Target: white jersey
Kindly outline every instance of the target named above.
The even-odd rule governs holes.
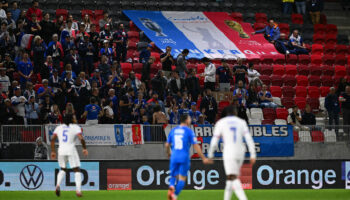
[[[54,130],[54,134],[56,134],[59,142],[58,155],[62,156],[65,155],[73,155],[77,152],[76,150],[75,143],[77,136],[78,135],[82,133],[82,131],[81,127],[75,124],[69,124],[69,126],[65,125],[60,125]]]
[[[214,128],[213,138],[211,144],[209,153],[209,157],[213,157],[214,151],[220,138],[222,138],[223,142],[223,159],[244,159],[245,151],[245,145],[243,141],[243,137],[246,141],[250,152],[251,158],[256,158],[255,146],[252,137],[249,132],[249,129],[246,122],[238,117],[233,116],[229,116],[219,120],[216,124]]]

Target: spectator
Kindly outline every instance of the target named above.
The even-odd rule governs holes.
[[[5,12],[3,4],[1,1],[0,6],[0,19],[1,21],[6,19],[7,18],[6,14],[6,10]]]
[[[7,26],[8,30],[11,31],[15,30],[16,28],[16,22],[12,19],[12,15],[11,11],[7,10],[9,11],[6,11],[6,15],[7,17],[5,21],[6,21],[8,25]]]
[[[109,18],[109,16],[108,12],[104,12],[103,14],[103,18],[99,20],[99,28],[100,26],[103,30],[103,26],[104,28],[106,24],[110,24],[111,26],[112,22],[112,20],[113,19]]]
[[[315,115],[311,112],[311,108],[309,104],[306,104],[305,109],[305,110],[302,115],[302,121],[300,123],[305,126],[308,126],[310,129],[316,125],[316,120]]]
[[[167,81],[164,77],[163,71],[161,70],[158,71],[158,72],[151,81],[152,89],[152,90],[156,92],[163,101],[165,95],[167,83]]]
[[[27,101],[27,99],[23,96],[21,96],[21,91],[20,87],[16,87],[15,89],[14,87],[14,95],[15,96],[11,97],[11,103],[13,107],[16,114],[15,121],[16,124],[23,125],[25,124],[24,118],[25,116],[25,106],[24,106]]]
[[[177,71],[173,72],[173,79],[170,81],[169,86],[170,91],[172,96],[176,96],[181,97],[182,95],[180,94],[186,90],[186,86],[185,81],[183,78],[180,78],[179,73],[180,72]]]
[[[35,36],[34,39],[34,43],[32,46],[32,50],[34,66],[34,73],[39,73],[40,71],[43,67],[45,60],[46,45],[45,44],[41,38],[40,36]]]
[[[28,9],[28,11],[26,13],[26,17],[29,21],[33,21],[32,17],[35,16],[32,14],[35,14],[36,18],[38,21],[39,23],[42,20],[43,16],[42,17],[42,12],[39,8],[39,1],[37,0],[33,0],[32,3],[32,7]]]
[[[338,131],[339,121],[340,105],[339,102],[338,95],[336,95],[336,91],[334,87],[331,87],[330,90],[329,94],[326,96],[325,101],[325,107],[327,110],[328,115],[329,119],[329,130],[332,126],[333,128],[333,121],[334,123],[336,132],[338,135]]]
[[[258,86],[258,85],[262,86],[262,82],[259,77],[260,77],[260,73],[256,70],[254,69],[254,65],[253,63],[249,63],[249,66],[247,71],[248,81],[250,85],[253,85]]]
[[[293,109],[292,113],[290,113],[287,119],[288,125],[293,125],[293,130],[296,131],[308,131],[309,129],[308,127],[304,126],[301,125],[302,118],[300,116],[299,111],[297,106],[293,106],[293,108],[291,109]]]
[[[339,98],[339,100],[341,103],[341,110],[343,114],[343,125],[345,126],[344,129],[344,134],[346,134],[350,135],[350,86],[346,86],[345,91],[346,92],[343,92]]]
[[[69,14],[67,20],[67,22],[72,22],[72,24],[71,28],[74,30],[78,30],[79,28],[78,23],[74,20],[73,15]]]
[[[243,82],[240,80],[238,83],[238,88],[234,90],[233,94],[233,98],[238,100],[238,105],[241,106],[245,107],[247,104],[248,95],[249,95],[247,90],[243,87]]]
[[[3,67],[6,68],[6,75],[8,76],[10,80],[14,80],[13,75],[13,71],[14,73],[17,69],[16,68],[16,63],[13,61],[12,60],[9,53],[5,53],[5,58],[3,62]]]
[[[108,59],[106,55],[102,55],[101,58],[101,62],[98,66],[99,72],[101,73],[101,77],[105,80],[108,80],[108,76],[111,74],[110,67],[109,62],[108,64]]]
[[[38,97],[43,101],[46,95],[47,95],[51,96],[49,97],[52,98],[56,95],[53,93],[53,89],[52,88],[48,86],[48,82],[49,83],[47,79],[44,79],[42,82],[43,86],[38,89],[37,94],[38,92]]]
[[[267,92],[267,86],[264,84],[262,87],[261,91],[258,94],[260,104],[262,108],[277,108],[277,106],[273,101],[273,99],[271,94],[268,90]]]
[[[234,99],[233,101],[233,105],[237,107],[237,116],[240,118],[245,120],[248,125],[249,122],[248,117],[246,113],[246,109],[244,105],[240,104],[238,99]]]
[[[36,146],[34,152],[34,160],[47,160],[47,147],[45,143],[43,142],[41,137],[38,137],[36,140]]]
[[[12,19],[16,22],[19,18],[21,11],[22,10],[18,9],[18,3],[15,1],[13,1],[12,4],[12,8],[10,9],[11,13]]]
[[[281,53],[284,54],[288,55],[289,54],[297,54],[297,52],[293,50],[291,46],[291,42],[287,39],[287,37],[283,32],[282,34],[281,32],[280,37],[277,41],[276,39],[275,46],[276,50]]]
[[[35,102],[35,96],[30,96],[27,103],[25,104],[26,120],[28,124],[38,124],[40,123],[39,119],[39,115],[40,111],[38,103]]]
[[[142,74],[141,79],[141,81],[147,83],[150,79],[150,73],[151,65],[154,63],[155,59],[154,57],[150,57],[147,62],[143,63],[143,66],[141,74]]]
[[[139,58],[139,62],[144,64],[149,62],[150,56],[151,58],[151,53],[152,45],[150,44],[148,44],[146,49],[142,50],[140,53]]]
[[[135,72],[134,71],[130,71],[129,73],[129,77],[130,78],[126,79],[131,81],[132,88],[134,89],[134,93],[137,94],[137,92],[141,84],[141,81],[135,76]]]
[[[104,85],[105,85],[105,79],[101,77],[103,76],[99,75],[101,74],[99,69],[95,69],[93,74],[91,78],[90,79],[90,84],[92,85],[93,82],[96,82],[97,83],[97,87],[100,88]]]
[[[259,106],[259,102],[258,95],[256,91],[256,86],[254,84],[250,84],[249,87],[248,92],[247,107],[250,108],[258,108]]]
[[[196,69],[190,69],[189,73],[190,72],[185,81],[187,90],[190,95],[191,95],[192,99],[192,100],[196,102],[200,93],[200,85],[198,77],[196,77]]]
[[[1,67],[0,70],[0,94],[3,93],[8,94],[9,88],[11,85],[9,77],[6,74],[6,68]]]
[[[126,94],[122,96],[119,103],[120,111],[121,123],[128,124],[130,124],[132,120],[132,116],[131,113],[133,112],[134,100],[134,90],[133,88],[129,88]]]
[[[64,21],[64,17],[65,16],[61,15],[57,17],[55,24],[55,31],[58,35],[62,35],[61,34],[65,27],[65,23],[67,22]]]
[[[350,85],[350,83],[347,82],[346,78],[340,78],[338,86],[336,91],[336,95],[339,96],[344,92],[345,92],[345,90],[346,86]]]
[[[104,112],[101,122],[102,120],[102,124],[114,124],[114,116],[113,105],[113,101],[112,101],[108,99],[104,102]]]
[[[238,58],[237,61],[237,65],[233,67],[233,73],[235,76],[235,87],[237,88],[239,80],[240,81],[244,82],[243,83],[243,87],[245,88],[246,79],[246,75],[248,74],[246,65],[243,64],[243,60],[240,58]]]
[[[212,91],[215,91],[216,75],[216,68],[214,64],[212,64],[208,58],[205,57],[201,60],[205,66],[205,69],[203,74],[200,75],[203,77],[204,77],[204,89],[210,88]]]
[[[118,103],[119,101],[117,96],[116,95],[115,90],[111,88],[110,90],[109,88],[108,95],[107,99],[111,100],[113,103],[113,112],[115,116],[118,116],[118,107],[119,103]]]
[[[53,104],[51,107],[51,112],[50,112],[48,117],[49,121],[49,123],[56,124],[62,123],[63,119],[59,108],[57,104]]]
[[[171,52],[172,48],[169,46],[166,47],[166,52],[160,55],[160,60],[162,64],[162,68],[166,77],[169,78],[171,74],[172,70],[172,66],[174,63],[174,59],[172,55],[171,56]]]
[[[7,124],[9,125],[18,123],[16,121],[16,115],[12,105],[10,99],[5,99],[4,102],[4,108],[3,106],[0,110],[0,122],[3,124]]]
[[[23,56],[22,60],[18,63],[17,68],[18,72],[20,76],[20,83],[23,88],[25,87],[26,83],[26,82],[31,80],[31,77],[33,73],[33,67],[29,59],[28,54],[26,51],[23,55]]]
[[[60,85],[62,81],[60,77],[58,75],[58,71],[55,69],[54,68],[52,76],[48,79],[49,81],[49,85],[53,90],[54,94],[55,93],[59,90],[57,89],[60,89]]]
[[[169,124],[179,124],[180,122],[180,115],[178,111],[178,105],[174,104],[174,106],[173,104],[169,110],[168,109],[169,119]]]
[[[189,112],[189,116],[190,116],[192,120],[192,124],[197,124],[198,120],[199,122],[199,118],[202,114],[201,112],[197,110],[197,106],[196,102],[192,102],[191,104],[191,108]]]
[[[188,73],[188,70],[186,64],[186,56],[188,56],[189,52],[189,50],[188,49],[184,49],[181,54],[180,53],[176,59],[176,71],[180,72],[179,73],[181,78],[185,78],[186,77],[186,73]]]
[[[293,8],[294,0],[282,0],[282,4],[283,14],[287,14],[288,15],[292,14]]]
[[[124,27],[124,24],[120,22],[118,30],[113,34],[113,38],[116,43],[116,60],[119,62],[125,62],[126,60],[127,51],[127,47],[129,42],[128,39],[128,35]]]
[[[219,88],[221,92],[226,92],[230,90],[230,83],[232,79],[232,76],[231,71],[225,59],[222,59],[221,62],[222,64],[216,70],[216,74],[218,78],[219,84]]]
[[[289,39],[289,40],[291,44],[292,49],[297,55],[304,54],[309,54],[309,52],[306,47],[298,30],[296,28],[291,35]]]
[[[92,24],[90,30],[90,32],[88,33],[90,37],[89,38],[89,39],[93,46],[94,52],[94,62],[97,62],[98,60],[98,52],[100,40],[99,34],[96,30],[96,25],[94,24]]]
[[[167,124],[168,122],[168,120],[165,114],[162,110],[160,105],[156,105],[153,110],[154,110],[153,117],[153,123],[151,124]]]
[[[278,26],[279,25],[275,23],[273,19],[270,19],[269,22],[269,24],[264,28],[260,30],[253,32],[252,35],[263,33],[266,40],[267,40],[272,43],[273,43],[280,38],[280,30]]]
[[[210,123],[209,122],[205,120],[205,116],[203,114],[199,116],[199,119],[197,123],[199,125],[209,125]]]
[[[215,120],[217,112],[217,103],[215,99],[212,95],[212,93],[210,89],[206,89],[205,94],[205,95],[202,100],[200,104],[200,109],[202,114],[203,112],[207,118],[207,121],[211,123],[212,125],[215,121]]]
[[[63,58],[64,54],[61,43],[58,40],[58,36],[57,34],[53,34],[52,39],[52,41],[48,44],[47,49],[47,55],[49,55],[51,56],[53,60],[53,64],[56,69],[59,69],[60,65],[61,58]]]
[[[36,92],[33,88],[33,83],[31,82],[27,82],[26,87],[26,89],[23,94],[24,97],[29,100],[30,99],[28,98],[32,96],[36,98]]]
[[[187,106],[186,103],[187,102],[182,101],[180,104],[179,114],[181,118],[182,115],[189,115],[190,111]]]
[[[84,71],[81,71],[79,74],[79,78],[81,79],[82,83],[82,87],[84,87],[88,90],[90,91],[91,90],[91,86],[89,82],[86,78],[86,75]]]
[[[68,102],[66,105],[66,107],[64,111],[63,112],[63,116],[68,115],[72,115],[73,117],[73,123],[77,123],[76,114],[74,107],[72,103]]]
[[[40,22],[37,18],[36,14],[32,14],[31,19],[32,17],[32,20],[28,22],[29,33],[30,33],[34,35],[39,35],[42,29],[41,25],[40,27]]]
[[[306,0],[295,0],[295,4],[297,12],[298,13],[304,15],[306,14]]]
[[[113,41],[113,37],[111,31],[110,24],[106,24],[104,27],[104,28],[100,33],[99,38],[100,36],[100,42],[104,42],[103,43],[104,46],[106,42],[108,45]]]
[[[163,101],[162,101],[158,99],[158,95],[155,91],[154,93],[153,91],[152,98],[147,101],[147,105],[149,113],[153,113],[154,112],[153,110],[156,105],[160,105],[161,109],[161,111],[165,113],[165,109]]]
[[[311,19],[312,23],[314,24],[318,24],[320,23],[320,19],[321,11],[322,13],[324,7],[323,4],[323,0],[310,0],[307,5],[308,9]]]
[[[84,124],[90,125],[94,125],[98,124],[98,117],[102,117],[103,116],[103,112],[100,107],[100,106],[95,103],[97,103],[95,98],[93,97],[91,97],[90,100],[90,104],[85,106],[85,110],[81,118],[85,118],[86,116],[86,123]]]
[[[88,33],[89,31],[90,33],[91,23],[92,25],[90,17],[88,14],[85,14],[83,19],[81,23],[82,24],[86,25],[84,27],[84,31]]]

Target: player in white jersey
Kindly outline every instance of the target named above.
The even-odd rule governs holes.
[[[88,154],[86,147],[85,140],[83,139],[81,127],[73,123],[73,115],[67,114],[69,115],[64,116],[63,119],[64,124],[57,127],[54,131],[53,136],[51,140],[51,159],[56,159],[55,142],[57,138],[59,142],[58,155],[58,162],[61,169],[60,170],[57,176],[56,195],[60,197],[60,185],[62,181],[66,174],[67,168],[67,164],[69,161],[70,166],[75,173],[76,193],[77,196],[80,197],[82,196],[81,191],[81,184],[82,180],[80,170],[80,161],[78,153],[75,146],[75,141],[77,137],[81,142],[83,150],[83,153],[86,157]]]
[[[238,178],[240,174],[240,169],[243,163],[245,155],[245,145],[242,138],[244,138],[247,143],[250,154],[250,162],[252,165],[255,163],[256,159],[255,145],[251,135],[250,135],[247,123],[243,120],[235,116],[238,112],[234,106],[229,106],[224,109],[222,113],[222,118],[215,124],[214,131],[210,146],[209,153],[209,158],[213,158],[214,152],[218,147],[218,143],[221,137],[223,141],[223,159],[225,172],[227,177],[226,180],[226,185],[225,189],[224,200],[230,200],[232,196],[232,191],[233,189],[236,195],[239,200],[248,200],[244,192],[242,187],[241,182]]]

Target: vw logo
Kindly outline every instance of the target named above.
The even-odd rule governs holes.
[[[24,167],[20,173],[20,181],[23,187],[29,190],[34,190],[38,188],[42,185],[44,178],[43,172],[42,171],[38,166],[34,165],[31,164]]]

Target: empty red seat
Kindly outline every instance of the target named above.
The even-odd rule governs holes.
[[[276,108],[276,118],[278,119],[282,119],[287,120],[287,118],[289,114],[287,109],[283,108]]]
[[[270,64],[270,66],[273,62],[273,55],[267,55],[265,54],[261,56],[262,60],[261,63],[264,64]]]
[[[277,86],[270,86],[270,92],[273,97],[279,97],[279,99],[282,95],[282,92],[281,87]]]
[[[335,34],[327,34],[325,37],[325,44],[328,45],[336,45],[337,43],[337,35]]]
[[[289,29],[289,24],[285,23],[279,23],[278,25],[280,29],[281,34],[282,33],[286,33],[284,34],[289,35],[290,30]]]
[[[303,22],[303,15],[302,14],[298,14],[294,13],[291,15],[292,23],[295,24],[303,24],[304,20]]]
[[[141,63],[134,63],[133,65],[133,69],[135,73],[142,73],[143,64]]]
[[[328,34],[332,34],[337,35],[338,34],[337,27],[336,25],[332,24],[327,24],[326,27],[326,33]]]
[[[262,82],[266,85],[268,86],[272,83],[271,82],[270,76],[266,75],[262,75],[259,77]]]
[[[322,85],[322,86],[326,86],[331,87],[333,86],[333,80],[331,76],[324,75],[320,77]]]
[[[295,93],[296,97],[307,97],[307,88],[303,86],[296,86],[295,89]]]
[[[287,108],[287,109],[292,108],[295,104],[295,103],[293,99],[294,98],[287,97],[283,97],[281,100],[283,106]]]
[[[311,86],[318,86],[319,87],[321,85],[320,76],[314,76],[312,75],[308,77],[310,87]]]
[[[120,63],[121,68],[124,74],[129,74],[129,72],[133,70],[132,67],[131,63]]]
[[[322,67],[321,65],[322,72],[323,70],[323,75],[330,76],[334,75],[334,67],[332,66],[327,65],[323,65]]]
[[[315,24],[314,27],[314,33],[317,34],[324,34],[326,31],[326,26],[322,24]]]
[[[309,64],[311,60],[310,61],[310,56],[308,55],[298,55],[299,63],[299,64],[308,65]]]
[[[323,132],[319,131],[311,131],[312,142],[324,142],[324,136]]]
[[[286,86],[290,86],[294,87],[295,86],[297,81],[296,80],[295,76],[293,75],[286,75],[282,77],[283,81],[283,85]]]
[[[338,65],[334,67],[335,75],[336,76],[345,76],[346,74],[346,68],[347,67]]]
[[[283,87],[282,88],[282,93],[283,97],[294,97],[295,95],[295,89],[293,87],[289,86],[285,86]]]
[[[137,42],[139,41],[139,32],[135,31],[129,31],[127,32],[128,38],[128,39],[132,41]]]
[[[338,65],[346,65],[347,63],[347,59],[345,55],[339,54],[340,55],[336,55],[335,59],[335,63],[333,64]]]
[[[335,54],[336,50],[334,45],[331,45],[327,44],[326,46],[325,44],[324,50],[324,54],[331,54],[331,55]]]
[[[262,75],[270,75],[268,76],[272,75],[273,71],[273,67],[270,65],[261,65],[260,72]]]
[[[306,98],[304,97],[295,97],[294,100],[296,107],[297,105],[299,109],[304,110],[304,109],[306,105]]]
[[[286,59],[286,63],[292,65],[296,65],[298,62],[298,56],[294,54],[289,54]]]
[[[323,64],[328,65],[333,65],[335,63],[335,59],[334,55],[332,55],[326,54],[328,55],[324,55],[323,60]]]
[[[276,118],[276,114],[275,109],[271,108],[265,108],[263,109],[263,113],[264,119],[266,119],[275,120]]]
[[[330,90],[330,87],[325,86],[321,86],[320,89],[320,93],[321,97],[326,97],[328,94]]]
[[[282,76],[278,75],[272,75],[271,78],[271,84],[274,86],[280,86],[280,88],[283,84]]]
[[[319,87],[315,86],[310,86],[307,88],[308,92],[308,97],[313,98],[319,98],[320,94]]]
[[[286,56],[282,54],[278,54],[274,56],[274,64],[284,65],[286,62]]]
[[[266,28],[266,24],[261,22],[257,22],[253,24],[253,27],[255,31],[263,29],[265,26]]]
[[[136,42],[130,41],[128,43],[128,50],[131,50],[136,51],[137,50],[137,46]]]
[[[308,80],[307,76],[301,75],[297,75],[296,77],[297,81],[297,85],[300,86],[306,86],[304,87],[308,86]]]
[[[348,49],[346,45],[337,45],[335,51],[337,55],[344,55],[348,54]]]
[[[300,65],[297,67],[298,73],[298,75],[301,75],[308,76],[310,72],[308,65]]]
[[[318,44],[322,44],[323,45],[325,43],[326,39],[324,34],[314,34],[313,37],[313,43]]]
[[[273,65],[273,73],[274,75],[278,75],[283,76],[285,72],[285,69],[283,65]]]
[[[285,68],[285,73],[286,75],[290,75],[293,76],[297,74],[297,69],[296,65],[286,65]]]
[[[320,66],[311,64],[312,65],[309,65],[310,76],[311,75],[318,76],[322,75],[322,68],[321,70]]]
[[[266,23],[267,21],[267,15],[264,13],[255,13],[255,21],[259,23]]]
[[[324,51],[323,49],[323,45],[319,44],[312,44],[312,52],[311,50],[312,54],[317,54],[322,55]]]
[[[307,104],[309,104],[311,108],[312,111],[314,112],[318,112],[319,110],[320,105],[318,96],[317,98],[308,98],[307,100]]]
[[[322,56],[320,55],[311,55],[311,64],[320,65],[321,65],[323,61],[322,60]]]
[[[230,105],[230,102],[228,101],[223,101],[225,100],[221,101],[220,100],[218,107],[219,105],[219,109],[221,110],[226,107]]]
[[[231,12],[231,16],[234,20],[239,22],[243,21],[243,18],[242,13],[237,12],[233,12],[232,14]]]

